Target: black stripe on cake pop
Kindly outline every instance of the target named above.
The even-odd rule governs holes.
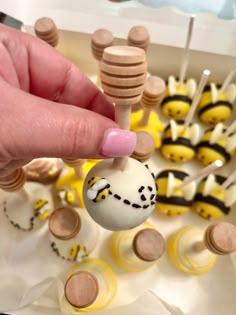
[[[164,98],[161,104],[161,108],[162,107],[167,103],[177,101],[181,101],[189,104],[190,106],[192,102],[192,100],[188,96],[175,94],[176,95],[170,96],[168,96]]]
[[[186,172],[178,170],[171,169],[167,169],[161,172],[156,176],[156,180],[162,178],[167,178],[170,172],[173,173],[174,177],[177,179],[184,180],[185,177],[189,176]]]
[[[230,154],[224,149],[226,148],[224,148],[218,144],[215,143],[211,144],[207,141],[201,141],[197,146],[197,148],[205,148],[203,147],[211,149],[217,152],[227,161],[229,161],[231,158]]]
[[[172,197],[160,196],[159,194],[158,198],[158,202],[166,204],[175,205],[190,207],[192,205],[192,201],[188,201],[183,198],[184,197],[170,196]]]
[[[227,178],[221,175],[214,174],[215,180],[215,182],[219,184],[220,185],[222,185],[225,181]],[[206,181],[207,179],[207,177],[203,178],[202,182]],[[232,183],[230,186],[233,185]]]
[[[194,151],[195,151],[195,147],[191,144],[190,140],[182,137],[178,137],[175,141],[171,140],[173,139],[169,137],[168,138],[164,138],[162,141],[162,146],[165,145],[181,145],[189,148],[193,150]]]
[[[227,101],[222,101],[224,100],[220,101],[220,100],[214,103],[209,103],[203,106],[198,113],[200,118],[202,115],[203,114],[207,111],[213,108],[219,107],[222,106],[230,108],[231,111],[233,108],[232,104],[231,103]]]
[[[201,195],[203,194],[197,193],[194,199],[194,201],[197,201],[212,205],[220,209],[223,213],[228,214],[230,211],[230,207],[228,207],[220,200],[212,196],[205,196]]]
[[[211,91],[211,86],[212,85],[208,84],[204,87],[203,92],[203,93],[206,92]],[[222,87],[220,86],[222,85],[218,84],[216,85],[217,89],[220,89]]]

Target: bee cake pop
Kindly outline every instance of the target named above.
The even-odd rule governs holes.
[[[97,160],[72,159],[64,159],[64,162],[69,166],[65,166],[60,176],[56,182],[55,188],[56,188],[58,198],[63,205],[67,205],[79,207],[84,208],[83,195],[83,188],[84,180],[88,172],[97,162]]]
[[[49,216],[53,209],[53,202],[51,194],[49,190],[43,185],[39,183],[30,183],[26,182],[26,177],[23,168],[19,168],[6,177],[0,179],[0,188],[10,193],[5,197],[4,204],[4,210],[8,219],[12,225],[21,230],[26,231],[30,231],[34,228],[40,227],[46,220]]]
[[[95,221],[108,230],[122,230],[134,228],[144,222],[154,210],[156,194],[156,187],[154,179],[150,171],[141,163],[129,157],[118,157],[114,159],[104,160],[96,164],[90,171],[85,179],[83,196],[86,208]],[[101,71],[108,73],[111,79],[107,82],[102,80],[102,85],[106,98],[115,103],[115,110],[116,122],[124,129],[129,129],[131,105],[139,100],[144,87],[146,68],[146,58],[144,50],[135,47],[125,46],[114,46],[104,49],[103,59],[101,63]],[[141,76],[143,79],[137,87],[136,83]],[[125,82],[128,78],[130,82],[128,87]]]
[[[99,235],[99,226],[95,223],[84,209],[74,208],[66,206],[64,207],[58,208],[50,215],[49,222],[49,235],[50,239],[51,247],[56,254],[60,257],[67,260],[72,261],[79,261],[83,259],[88,257],[91,252],[95,247],[97,243]]]
[[[198,110],[198,115],[201,121],[206,124],[210,126],[214,126],[218,123],[223,122],[230,118],[233,108],[233,104],[236,98],[236,84],[230,84],[230,82],[233,78],[236,72],[236,70],[232,70],[226,78],[222,85],[222,86],[212,83],[206,86],[203,92],[199,103]]]
[[[225,215],[229,214],[231,207],[235,203],[236,199],[236,185],[232,184],[228,182],[226,177],[220,175],[216,175],[210,174],[209,176],[203,179],[199,185],[196,195],[193,202],[192,209],[200,216],[205,219],[210,220],[216,220],[221,219]]]
[[[190,175],[182,170],[172,169],[167,169],[160,172],[156,177],[156,183],[158,188],[156,208],[159,213],[169,216],[174,216],[184,214],[189,211],[192,204],[192,200],[194,196],[195,192],[195,188],[194,181],[186,194],[185,195],[185,191],[181,190],[180,186],[184,179]]]
[[[161,150],[161,154],[168,160],[172,162],[178,163],[182,163],[192,159],[195,155],[195,148],[200,138],[200,128],[198,124],[191,124],[191,121],[200,98],[200,96],[210,74],[210,70],[204,70],[202,74],[201,79],[196,92],[192,103],[191,110],[189,111],[185,121],[177,121],[171,120],[169,124],[165,129],[163,133]]]
[[[165,250],[165,241],[163,237],[155,228],[155,227],[147,222],[134,229],[126,231],[121,231],[113,232],[110,245],[112,257],[119,267],[130,272],[140,272],[145,270],[149,268],[154,265],[163,254]]]
[[[190,45],[191,40],[192,36],[194,21],[194,16],[190,16],[188,28],[188,32],[186,41],[185,48],[182,59],[180,70],[179,80],[178,80],[172,76],[169,77],[166,91],[166,95],[161,105],[162,114],[169,119],[174,119],[178,120],[184,118],[187,114],[190,109],[193,97],[195,93],[197,85],[195,79],[188,79],[185,83],[185,79],[189,61]]]
[[[236,126],[236,122],[233,122],[229,127],[225,127],[222,123],[218,123],[216,126],[205,131],[202,137],[197,146],[197,152],[196,157],[204,166],[209,164],[216,160],[221,160],[223,164],[225,164],[230,161],[234,153],[236,146],[236,136],[235,132]]]
[[[196,193],[197,189],[197,183],[204,177],[211,173],[217,168],[222,166],[221,161],[217,161],[190,176],[182,170],[176,169],[167,169],[160,172],[156,177],[156,183],[158,187],[157,199],[156,208],[160,213],[169,216],[174,216],[184,214],[189,211],[192,205],[193,199]]]
[[[153,137],[155,144],[155,148],[159,148],[161,143],[159,133],[163,131],[163,125],[160,120],[157,113],[153,109],[159,105],[164,96],[165,90],[165,82],[160,78],[156,76],[149,76],[145,83],[144,89],[140,103],[143,105],[143,109],[135,112],[132,112],[131,117],[131,130],[136,131],[145,131],[149,133]]]
[[[24,170],[28,181],[35,181],[40,182],[44,184],[48,184],[53,182],[56,181],[62,170],[63,164],[59,159],[49,158],[38,158],[40,159],[35,159],[25,166],[24,165]]]
[[[35,22],[34,29],[36,36],[47,43],[53,47],[56,47],[58,44],[59,39],[58,32],[55,22],[50,18],[46,17],[41,17],[43,18],[40,18]]]
[[[172,235],[169,239],[167,245],[168,253],[172,263],[179,269],[184,272],[193,275],[201,275],[211,270],[215,264],[219,255],[224,255],[232,253],[236,250],[236,227],[232,224],[225,222],[222,222],[210,225],[205,232],[196,226],[191,225],[182,228]]]
[[[67,279],[64,286],[64,294],[60,302],[61,309],[62,313],[71,314],[74,310],[78,312],[82,312],[99,311],[105,309],[115,298],[117,290],[117,279],[111,267],[104,261],[100,259],[88,258],[81,262],[74,264],[67,273]]]

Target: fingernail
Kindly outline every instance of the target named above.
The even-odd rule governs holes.
[[[110,128],[105,131],[102,145],[101,150],[101,154],[106,157],[117,157],[128,156],[132,154],[135,148],[136,142],[136,135],[135,133],[128,130],[119,129],[114,128]]]

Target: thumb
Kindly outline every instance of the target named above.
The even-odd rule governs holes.
[[[7,92],[3,92],[0,104],[2,123],[0,126],[0,158],[5,159],[31,159],[41,157],[82,158],[95,158],[114,157],[130,155],[133,151],[136,143],[136,135],[132,132],[119,129],[116,123],[108,118],[94,112],[71,105],[57,103],[37,97],[12,87],[8,87]]]

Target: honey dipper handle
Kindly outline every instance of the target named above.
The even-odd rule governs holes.
[[[144,107],[143,112],[142,118],[141,118],[140,122],[140,126],[147,126],[149,121],[149,119],[152,109],[148,107]]]
[[[120,105],[116,105],[115,108],[115,121],[117,122],[121,129],[130,130],[130,122],[131,106],[129,105],[124,106]],[[128,160],[128,156],[124,156],[126,157],[120,157],[114,158],[113,166],[115,167],[119,167],[122,170],[124,170],[126,166]]]
[[[207,249],[207,248],[204,242],[202,241],[198,241],[200,242],[197,242],[193,244],[193,248],[194,252],[198,252],[199,253]]]

